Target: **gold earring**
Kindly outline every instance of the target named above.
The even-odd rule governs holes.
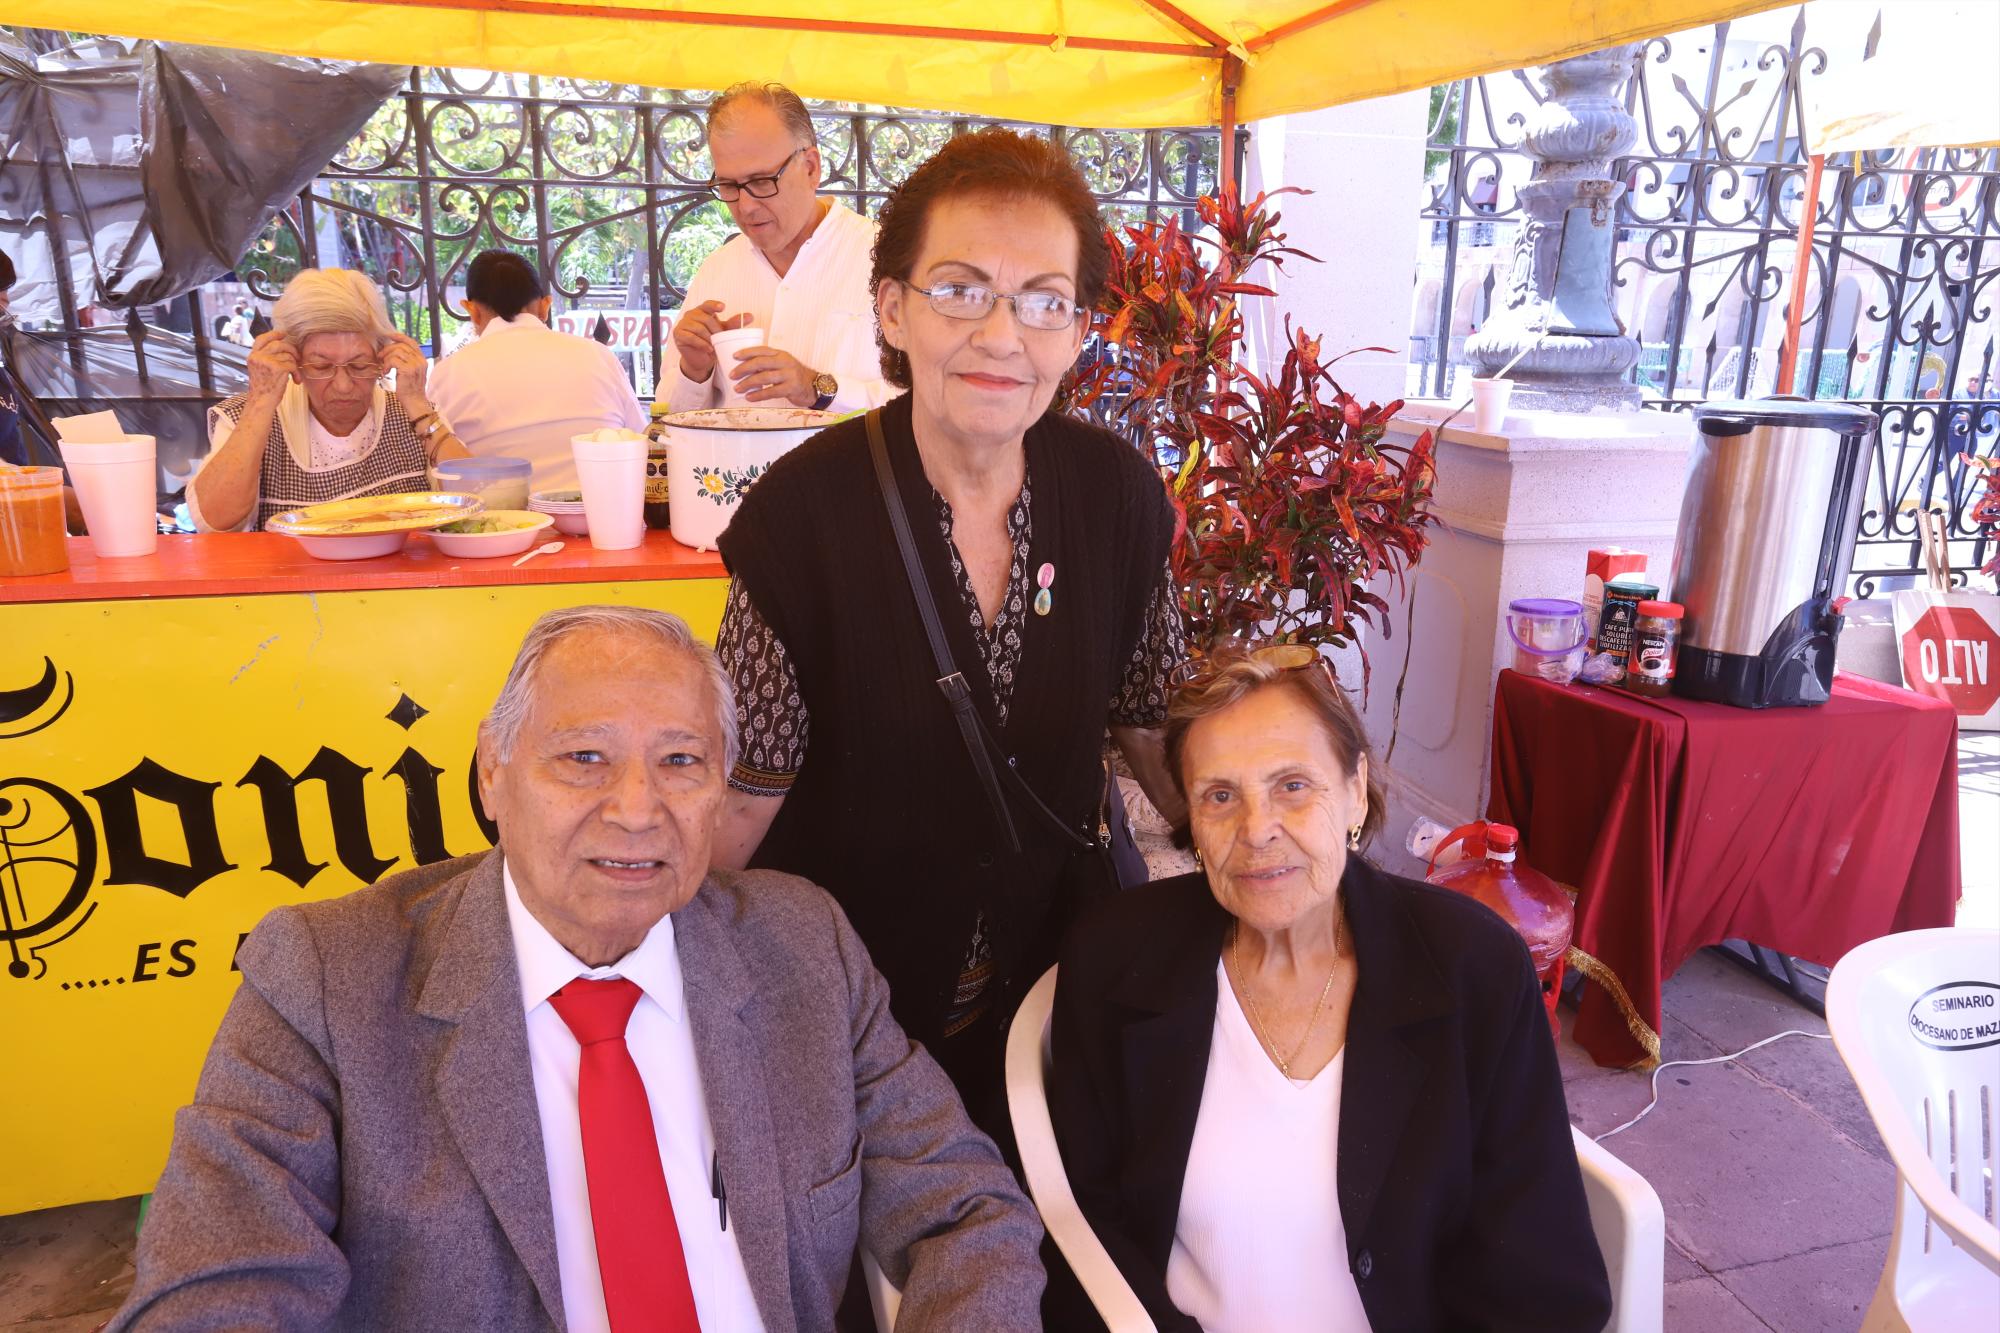
[[[1193,849],[1193,858],[1198,868],[1205,868],[1202,852],[1198,847]]]
[[[1360,850],[1363,828],[1363,823],[1358,823],[1350,828],[1348,838],[1348,848],[1352,851]]]

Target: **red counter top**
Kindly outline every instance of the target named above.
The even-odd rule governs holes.
[[[550,530],[541,540],[565,540],[565,550],[513,567],[514,557],[467,560],[443,556],[428,538],[419,533],[397,554],[358,561],[327,561],[310,558],[296,540],[270,533],[161,536],[155,554],[145,557],[99,560],[86,538],[69,538],[70,570],[58,574],[0,579],[0,605],[168,597],[261,595],[289,593],[728,577],[719,555],[684,547],[664,532],[648,531],[641,547],[616,552],[595,550],[587,537],[562,537]]]

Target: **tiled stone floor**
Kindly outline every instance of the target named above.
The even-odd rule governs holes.
[[[1870,1298],[1886,1255],[1895,1172],[1830,1041],[1788,1038],[1731,1064],[1669,1069],[1660,1077],[1661,1103],[1643,1122],[1605,1144],[1649,1179],[1662,1198],[1668,1230],[1666,1327],[1691,1333],[1853,1333]],[[129,1287],[136,1200],[121,1200],[0,1218],[0,1328],[47,1333],[87,1333],[108,1317]],[[1728,962],[1705,952],[1684,966],[1665,988],[1664,1056],[1669,1060],[1725,1055],[1788,1027],[1824,1034],[1825,1023]],[[2000,734],[1963,737],[1960,752],[1965,896],[1959,918],[1964,925],[2000,925]],[[1600,1069],[1567,1041],[1561,1049],[1572,1120],[1596,1134],[1636,1115],[1648,1098],[1647,1075]]]

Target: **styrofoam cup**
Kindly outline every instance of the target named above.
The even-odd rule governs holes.
[[[154,436],[146,435],[108,443],[60,443],[61,453],[84,518],[93,549],[99,557],[112,558],[153,555],[157,544],[157,495],[156,444]]]
[[[589,538],[594,548],[605,550],[624,550],[640,546],[644,535],[645,470],[648,442],[643,436],[604,441],[580,437],[572,438],[572,450],[583,500]]]
[[[1504,427],[1514,382],[1506,379],[1490,379],[1474,378],[1471,383],[1475,430],[1484,434],[1498,434]]]
[[[749,405],[750,401],[736,386],[730,376],[738,365],[736,353],[767,344],[766,330],[753,326],[716,333],[712,336],[711,343],[716,357],[718,382],[724,406]]]

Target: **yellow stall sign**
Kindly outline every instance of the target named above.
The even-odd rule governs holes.
[[[552,608],[602,601],[671,610],[712,639],[727,584],[699,579],[29,604],[0,608],[0,1069],[0,1214],[149,1191],[165,1160],[175,1109],[190,1100],[206,1049],[238,980],[232,960],[241,940],[271,906],[341,894],[404,868],[489,847],[493,836],[471,793],[475,726],[493,701],[525,629]]]

